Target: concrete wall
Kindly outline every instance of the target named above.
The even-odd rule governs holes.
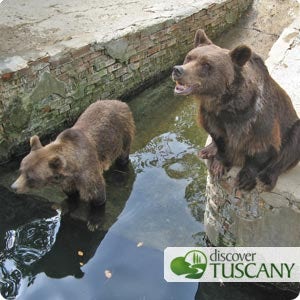
[[[49,51],[50,54],[33,61],[27,61],[20,57],[13,57],[0,63],[0,163],[10,158],[14,155],[28,151],[28,139],[34,134],[45,136],[57,132],[70,125],[89,104],[98,99],[127,97],[164,75],[169,73],[172,66],[181,61],[186,53],[192,48],[194,33],[199,28],[204,28],[210,37],[214,37],[233,24],[251,4],[252,0],[216,0],[215,3],[210,2],[195,12],[191,12],[152,26],[129,32],[123,36],[116,37],[110,40],[102,40],[86,44],[81,41],[69,41],[68,49],[61,52]]]

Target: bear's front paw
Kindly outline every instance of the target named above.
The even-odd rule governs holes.
[[[202,149],[198,152],[198,156],[203,159],[209,159],[215,157],[217,153],[217,146],[216,148],[215,144],[212,143]]]
[[[127,167],[130,161],[129,156],[127,157],[121,157],[117,158],[116,163],[118,167],[123,168]]]
[[[259,173],[258,177],[261,190],[266,191],[271,191],[275,186],[277,182],[278,176],[275,172],[269,171],[271,170],[266,169]]]
[[[209,170],[214,179],[220,179],[225,173],[225,168],[224,166],[218,159],[214,158],[212,158],[209,166]]]
[[[249,191],[255,188],[256,186],[256,172],[248,168],[244,168],[238,173],[236,182],[236,186],[241,190]]]
[[[105,205],[99,206],[101,207],[90,206],[90,213],[89,211],[87,226],[89,230],[93,232],[102,228],[105,221]]]
[[[79,200],[80,196],[78,191],[74,191],[64,190],[64,192],[67,196],[68,197],[67,200],[71,202],[74,201],[72,202],[77,202]]]
[[[106,194],[105,194],[103,195],[102,195],[97,198],[90,199],[90,203],[92,207],[98,208],[104,205],[105,205],[106,201]]]

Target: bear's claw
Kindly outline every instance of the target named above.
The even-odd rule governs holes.
[[[259,173],[258,177],[261,186],[264,191],[271,191],[275,186],[277,182],[278,176],[275,172],[272,172],[268,170],[265,170],[260,173]]]
[[[250,169],[243,169],[238,173],[236,181],[236,186],[241,190],[249,191],[255,188],[256,186],[256,176],[257,174]]]
[[[217,147],[212,143],[207,146],[203,148],[198,152],[198,156],[203,159],[209,159],[215,157],[217,153]]]
[[[219,180],[225,173],[225,168],[223,164],[218,160],[216,158],[212,158],[210,163],[209,170],[211,174],[213,177],[214,178]]]

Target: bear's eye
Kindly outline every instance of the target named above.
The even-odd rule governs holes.
[[[32,176],[27,175],[26,178],[26,180],[28,187],[33,188],[35,184],[35,182],[34,178],[30,177]]]
[[[184,63],[189,63],[192,59],[192,58],[189,54],[185,59]]]
[[[210,72],[212,68],[212,66],[208,63],[206,62],[201,64],[200,73],[202,75],[208,75]]]
[[[203,62],[202,67],[204,70],[209,70],[211,67],[212,66],[208,63],[204,63]]]

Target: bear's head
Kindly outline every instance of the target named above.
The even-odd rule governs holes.
[[[60,183],[64,175],[63,169],[64,170],[66,163],[65,158],[60,154],[59,148],[60,146],[53,143],[43,147],[40,141],[38,136],[33,136],[30,140],[31,151],[27,156],[23,158],[19,170],[20,174],[18,178],[11,186],[12,189],[18,193],[24,193],[33,188],[39,188],[47,185],[53,183]]]
[[[251,56],[251,49],[243,45],[238,47],[231,51],[218,47],[208,38],[203,30],[197,30],[194,41],[194,48],[186,56],[183,65],[178,65],[173,68],[172,77],[176,83],[175,94],[182,95],[188,95],[192,94],[197,95],[219,96],[225,94],[226,90],[234,81],[236,71],[241,69],[250,58]]]

